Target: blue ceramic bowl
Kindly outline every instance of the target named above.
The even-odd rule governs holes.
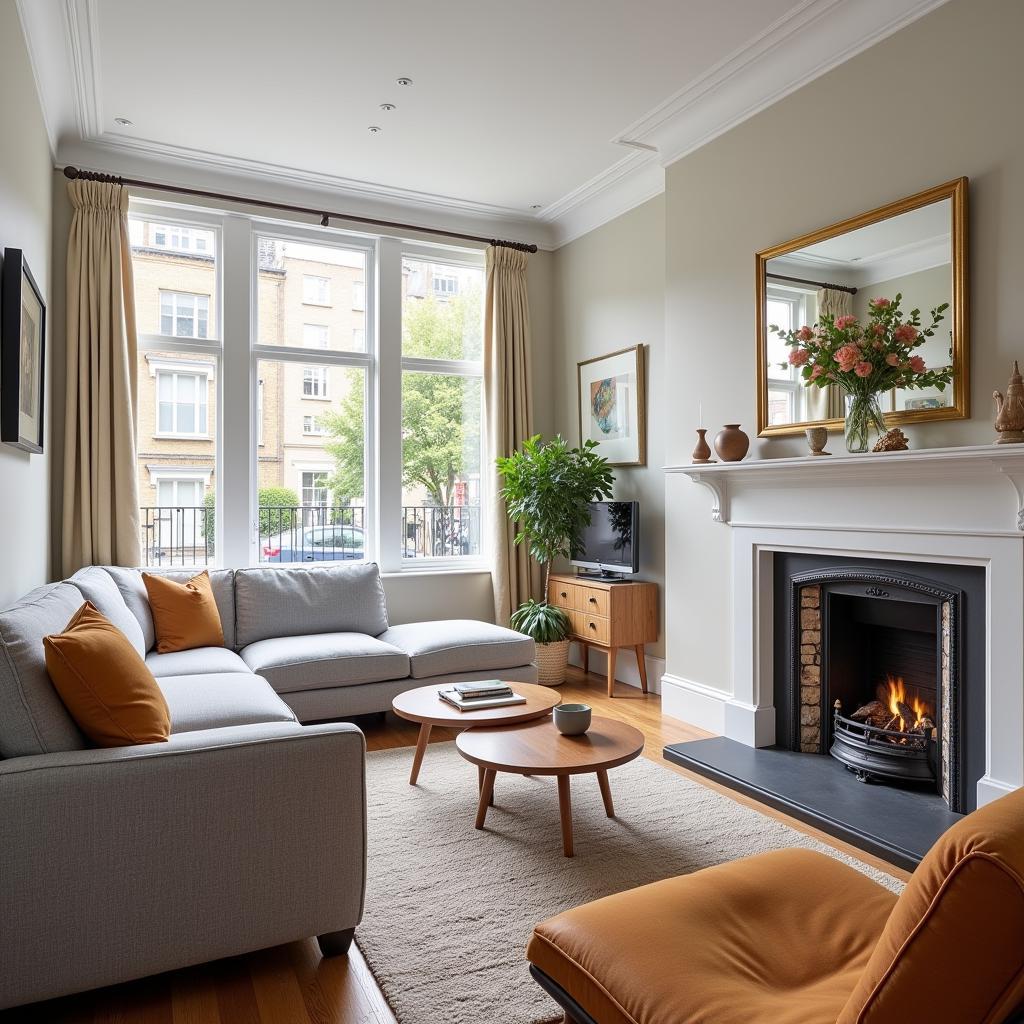
[[[592,711],[590,706],[583,704],[562,704],[553,708],[553,720],[556,727],[562,734],[570,736],[585,734],[591,725]]]

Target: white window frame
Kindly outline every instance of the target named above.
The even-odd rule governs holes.
[[[432,279],[432,293],[435,298],[445,300],[459,295],[459,281],[457,275],[447,274],[433,274]],[[450,288],[438,288],[438,282],[446,282],[450,283],[454,286]]]
[[[312,323],[303,323],[303,343],[302,347],[312,349],[318,349],[322,350],[330,348],[330,326],[326,324]],[[313,342],[310,337],[314,329],[318,334],[322,332],[322,342]]]
[[[803,420],[807,389],[803,386],[799,369],[789,365],[787,378],[766,374],[767,391],[783,392],[791,396],[792,422],[797,423]],[[792,309],[791,319],[792,329],[797,329],[807,322],[807,298],[809,293],[801,289],[777,285],[769,283],[767,287],[766,297],[774,301],[787,303]]]
[[[215,367],[213,363],[202,361],[178,360],[151,358],[147,357],[150,374],[155,380],[155,419],[153,437],[159,439],[210,440],[210,406],[209,383],[216,378]],[[186,432],[177,429],[177,405],[186,404],[177,400],[177,380],[183,376],[191,376],[197,379],[196,398],[193,404],[197,426],[199,422],[199,412],[202,404],[199,400],[200,388],[206,389],[206,421],[197,432]],[[160,375],[171,375],[174,382],[172,386],[173,426],[170,431],[160,430]]]
[[[327,365],[304,365],[301,386],[300,398],[305,401],[330,401],[329,374]],[[314,384],[314,390],[309,393],[305,392],[307,382]]]
[[[300,507],[305,508],[313,508],[330,507],[330,488],[329,483],[331,472],[331,468],[299,468],[299,491]],[[309,489],[315,492],[323,490],[326,499],[321,502],[307,503],[305,496],[306,488],[305,479],[306,475],[323,475],[325,479],[323,488],[319,488],[313,483]]]
[[[314,414],[303,414],[303,434],[307,436],[325,436],[326,432],[323,427],[319,417]]]
[[[170,334],[165,336],[185,339],[205,341],[209,338],[210,328],[210,295],[202,292],[182,291],[160,288],[158,292],[158,317],[162,325],[164,301],[165,296],[171,297],[171,314],[172,330]],[[182,299],[191,299],[193,328],[194,333],[190,335],[180,334],[176,331]],[[206,337],[200,336],[198,332],[199,324],[199,308],[201,299],[206,299]]]
[[[406,371],[480,378],[481,384],[481,469],[491,461],[486,442],[487,433],[483,405],[483,360],[444,360],[405,356],[401,354],[401,297],[399,297],[399,329],[398,346],[399,354],[398,409],[399,431],[401,430],[401,382]],[[490,532],[487,518],[491,505],[487,484],[490,474],[482,473],[480,492],[480,538],[481,550],[478,555],[405,558],[400,556],[399,571],[406,573],[427,572],[449,569],[478,569],[490,566],[490,553],[487,543]],[[483,270],[484,266],[483,253],[469,250],[454,250],[431,246],[403,244],[400,251],[400,258],[450,266]],[[398,471],[401,478],[402,451],[399,441]],[[398,289],[401,290],[401,273],[398,274]],[[399,499],[402,490],[399,482]],[[404,536],[401,541],[404,552]]]
[[[364,312],[366,307],[366,283],[362,280],[357,280],[352,282],[352,307],[353,311]]]
[[[302,304],[326,307],[331,306],[330,295],[331,278],[323,276],[303,273],[302,278]],[[310,299],[307,284],[313,282],[317,282],[316,297]]]
[[[484,550],[479,557],[403,559],[404,539],[401,534],[402,477],[401,414],[402,371],[410,370],[479,376],[479,362],[422,360],[401,357],[402,257],[434,263],[483,268],[483,248],[411,242],[395,236],[362,234],[296,224],[286,219],[187,207],[183,205],[132,199],[129,215],[163,225],[178,224],[213,231],[213,243],[204,255],[216,261],[215,286],[210,297],[211,311],[216,310],[216,330],[205,340],[151,334],[139,336],[139,347],[158,361],[160,352],[209,360],[215,410],[208,410],[208,437],[214,441],[212,473],[216,492],[215,564],[236,568],[259,563],[258,486],[263,424],[259,366],[261,360],[322,367],[357,367],[364,371],[366,423],[365,558],[379,562],[383,573],[442,573],[450,571],[482,571],[490,568],[490,551]],[[364,255],[365,315],[365,351],[314,349],[303,346],[261,345],[258,341],[258,238],[341,246]],[[491,496],[485,492],[491,475],[484,472],[481,499],[481,536],[486,539]],[[295,470],[330,471],[334,467],[306,465]],[[492,455],[484,449],[482,466],[489,464]],[[250,529],[226,529],[227,524],[244,524]]]

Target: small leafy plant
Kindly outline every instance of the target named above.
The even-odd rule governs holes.
[[[536,643],[543,644],[553,643],[564,640],[568,637],[571,631],[571,624],[568,616],[561,608],[531,599],[521,605],[512,615],[510,621],[511,628],[532,638]]]

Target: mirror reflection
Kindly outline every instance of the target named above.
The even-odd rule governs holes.
[[[894,299],[900,293],[903,312],[919,309],[923,323],[931,322],[930,311],[947,303],[950,307],[935,331],[917,351],[930,371],[951,368],[955,375],[953,325],[954,279],[951,199],[947,198],[838,235],[764,261],[764,360],[767,394],[765,426],[797,425],[815,421],[840,419],[844,414],[844,395],[837,386],[805,388],[798,367],[789,364],[790,347],[767,326],[774,325],[785,332],[817,324],[823,315],[856,317],[861,324],[868,324],[871,301],[879,298]],[[894,389],[879,395],[882,412],[918,412],[952,407],[955,389],[948,385],[944,388]]]

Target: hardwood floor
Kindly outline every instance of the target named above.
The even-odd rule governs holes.
[[[0,1014],[0,1023],[115,1024],[397,1024],[356,944],[347,958],[322,959],[314,939],[245,955]],[[605,694],[605,678],[570,668],[570,678],[561,691],[564,700],[590,703],[596,714],[619,718],[635,726],[645,735],[644,757],[681,774],[906,880],[908,873],[837,841],[810,827],[665,761],[661,754],[664,745],[710,735],[700,730],[661,716],[660,699],[618,682],[614,701]],[[384,718],[369,716],[356,720],[365,731],[369,750],[410,747],[410,761],[419,727],[390,713]],[[430,735],[430,743],[454,740],[456,731],[435,726]]]

